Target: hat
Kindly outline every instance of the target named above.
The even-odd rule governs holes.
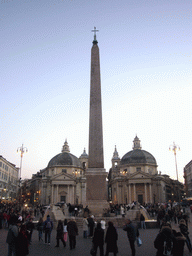
[[[186,221],[183,219],[182,219],[179,221],[179,225],[182,225],[180,224],[186,225]]]

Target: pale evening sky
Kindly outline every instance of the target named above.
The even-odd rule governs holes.
[[[136,134],[141,141],[142,148],[152,154],[156,159],[159,171],[176,179],[174,154],[168,150],[173,141],[182,148],[177,154],[179,180],[183,182],[183,168],[192,158],[191,152],[192,138],[191,132],[192,120],[192,65],[191,61],[192,41],[192,0],[186,0],[50,0],[33,1],[27,0],[0,0],[0,92],[0,155],[20,167],[20,157],[16,151],[23,143],[28,149],[28,153],[23,156],[22,178],[31,178],[32,174],[46,167],[51,158],[60,152],[66,138],[69,144],[71,153],[78,157],[82,154],[85,147],[88,154],[89,103],[90,83],[90,64],[93,36],[92,29],[96,26],[99,31],[97,37],[100,54],[103,124],[104,150],[105,167],[107,172],[111,166],[111,159],[116,145],[120,157],[132,150],[133,140]]]

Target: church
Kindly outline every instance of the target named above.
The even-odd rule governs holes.
[[[127,153],[120,159],[117,150],[116,146],[113,154],[112,161],[112,166],[109,171],[108,178],[108,185],[109,199],[111,203],[118,204],[129,204],[136,201],[143,205],[147,203],[161,203],[171,201],[178,201],[183,193],[183,187],[181,183],[177,181],[173,180],[167,175],[163,175],[156,170],[158,166],[155,157],[150,153],[142,149],[140,141],[138,137],[136,136],[133,141],[133,146],[132,150]]]
[[[86,181],[85,174],[88,164],[88,156],[84,148],[84,151],[79,158],[70,153],[70,148],[66,139],[61,152],[51,159],[48,163],[47,167],[39,172],[38,175],[33,175],[31,183],[36,180],[36,184],[39,188],[33,189],[39,192],[38,198],[37,202],[44,205],[55,204],[58,202],[64,202],[72,204],[80,204],[85,205],[86,201]]]

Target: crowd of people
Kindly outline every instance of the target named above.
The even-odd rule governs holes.
[[[157,208],[152,205],[145,205],[145,209],[148,213],[152,211],[153,217],[155,215],[160,227],[159,233],[154,240],[154,246],[157,251],[156,256],[163,256],[167,255],[180,256],[184,256],[184,246],[186,245],[189,251],[192,252],[192,248],[188,228],[190,218],[189,217],[189,212],[180,206],[175,206],[168,204],[161,204]],[[6,241],[8,245],[8,256],[25,256],[29,254],[29,247],[32,242],[33,231],[35,227],[33,221],[35,216],[35,211],[26,210],[24,209],[21,211],[16,203],[1,204],[0,207],[1,228],[7,228],[8,230]],[[110,252],[117,256],[118,251],[118,231],[111,220],[106,224],[105,218],[95,219],[94,216],[89,214],[89,210],[86,210],[82,221],[83,227],[83,239],[91,239],[92,243],[92,247],[90,249],[90,254],[96,256],[99,248],[100,256],[108,256]],[[78,227],[74,216],[71,216],[67,219],[59,220],[56,227],[55,247],[59,247],[61,241],[65,249],[67,241],[68,239],[70,250],[76,249],[76,238],[79,233]],[[36,216],[40,217],[36,226],[38,233],[39,242],[50,245],[51,241],[51,236],[53,228],[53,222],[48,214],[43,220],[44,213],[43,208],[39,207],[36,210]],[[127,235],[130,246],[132,252],[132,256],[136,256],[135,242],[139,237],[138,225],[125,218],[126,223],[123,228]],[[140,220],[141,228],[146,229],[144,214],[140,214]],[[175,230],[171,227],[178,223],[179,230]],[[104,253],[104,245],[106,242],[106,250]]]

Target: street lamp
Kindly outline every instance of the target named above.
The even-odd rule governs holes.
[[[175,142],[172,143],[174,144],[169,146],[169,150],[174,152],[175,158],[176,173],[177,177],[177,182],[178,180],[178,171],[177,167],[176,152],[176,151],[181,149],[180,148],[179,146],[175,144]]]
[[[20,168],[19,172],[20,170],[19,175],[19,180],[21,180],[21,176],[22,162],[23,154],[29,151],[28,150],[25,146],[24,148],[22,143],[22,146],[17,149],[17,152],[20,152],[21,156],[20,164]]]

